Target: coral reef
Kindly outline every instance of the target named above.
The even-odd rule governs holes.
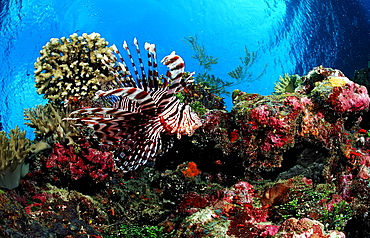
[[[21,237],[27,234],[40,237],[55,237],[84,236],[101,237],[99,230],[102,224],[107,218],[107,214],[99,208],[99,203],[90,197],[77,192],[61,189],[48,185],[44,187],[33,183],[26,183],[22,184],[23,188],[18,191],[0,194],[1,206],[0,205],[1,224],[0,231],[3,237]],[[92,219],[94,219],[94,224],[92,224]]]
[[[26,133],[24,130],[23,132],[17,127],[11,130],[7,137],[6,133],[4,131],[0,131],[0,186],[8,189],[12,189],[18,186],[20,178],[24,176],[28,171],[28,165],[24,163],[24,160],[30,151],[31,141],[25,137]]]
[[[345,237],[343,232],[332,230],[327,231],[323,224],[318,221],[312,220],[307,218],[303,218],[299,220],[295,218],[287,218],[280,226],[272,222],[273,209],[268,206],[258,206],[256,201],[257,197],[254,191],[253,186],[246,182],[240,182],[229,189],[225,189],[222,198],[214,199],[213,203],[209,203],[201,209],[184,219],[177,234],[181,237],[271,237],[292,237],[293,234],[300,235],[317,235],[314,237],[333,237],[331,235],[338,237]],[[193,200],[190,204],[196,204]]]
[[[238,145],[238,155],[246,159],[244,166],[248,168],[257,170],[275,167],[279,167],[283,159],[282,154],[282,148],[287,149],[291,148],[295,143],[297,131],[297,124],[303,113],[304,109],[312,105],[311,101],[305,97],[295,96],[276,96],[264,97],[259,95],[239,93],[234,99],[234,105],[233,109],[237,126],[240,131],[240,139]]]
[[[321,223],[317,221],[306,218],[303,218],[299,220],[294,218],[290,218],[283,223],[280,228],[279,231],[274,237],[313,237],[330,238],[328,237],[344,238],[346,237],[344,233],[336,231],[329,231],[325,232],[324,229],[324,225]]]
[[[242,163],[247,172],[259,176],[262,171],[275,171],[283,166],[282,162],[289,151],[299,150],[303,154],[303,144],[308,145],[323,154],[322,162],[316,163],[321,172],[325,169],[319,164],[326,162],[327,167],[332,162],[326,161],[339,159],[343,152],[338,146],[346,142],[347,137],[343,135],[360,126],[361,116],[369,107],[370,98],[365,87],[354,83],[344,76],[342,71],[320,67],[315,68],[302,78],[302,83],[295,88],[295,93],[278,95],[263,96],[256,94],[249,94],[236,90],[232,93],[234,106],[231,113],[225,113],[215,110],[209,110],[203,117],[204,122],[200,130],[194,135],[193,143],[194,147],[199,145],[200,157],[204,157],[209,148],[205,145],[221,150],[224,156],[232,156],[234,163],[239,165]],[[301,172],[307,169],[308,164],[302,161],[301,167],[296,169]],[[226,158],[219,158],[226,163]],[[307,149],[306,153],[311,153]],[[306,158],[302,155],[302,159]]]
[[[71,102],[76,101],[80,101],[87,98],[92,98],[97,90],[103,89],[110,84],[116,84],[112,75],[101,60],[104,57],[113,62],[116,61],[111,49],[107,47],[108,42],[97,33],[85,34],[79,36],[75,33],[68,38],[64,37],[60,38],[52,38],[43,48],[40,52],[41,56],[37,58],[37,60],[34,65],[35,69],[35,78],[37,93],[44,94],[44,97],[56,103],[66,101]]]
[[[218,60],[205,54],[204,47],[198,44],[195,37],[186,39],[196,53],[196,57],[205,71],[193,77],[191,73],[183,72],[184,64],[180,57],[172,54],[163,61],[169,66],[175,80],[157,74],[154,45],[146,44],[150,65],[147,78],[128,74],[128,68],[117,68],[115,57],[107,43],[98,33],[80,35],[74,34],[67,38],[53,39],[44,47],[35,65],[36,88],[50,102],[25,111],[27,125],[34,129],[36,137],[33,145],[18,128],[11,131],[8,138],[4,132],[0,133],[1,156],[0,183],[5,189],[0,191],[0,237],[22,237],[29,233],[41,237],[190,237],[339,237],[352,236],[365,237],[370,229],[368,216],[370,204],[370,131],[360,125],[369,108],[370,98],[366,88],[348,79],[341,71],[320,66],[313,69],[306,76],[284,75],[276,85],[274,95],[263,96],[234,90],[232,98],[234,105],[231,112],[224,111],[224,103],[220,95],[230,83],[207,73]],[[245,56],[230,76],[240,82],[258,79],[247,72],[257,55],[245,49]],[[26,157],[32,171],[20,181],[20,173]],[[123,173],[119,166],[123,163],[136,169]],[[98,90],[108,90],[97,94],[105,100],[91,100]],[[72,122],[88,125],[77,129],[71,126]],[[79,119],[71,119],[70,112],[80,115]],[[148,166],[135,166],[147,160]],[[126,87],[116,89],[116,82]],[[172,140],[171,135],[177,135],[180,140]],[[122,162],[116,158],[130,158]],[[194,78],[199,82],[191,84]]]

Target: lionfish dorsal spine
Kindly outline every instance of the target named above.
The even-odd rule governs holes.
[[[145,91],[143,89],[131,87],[123,87],[125,88],[120,88],[107,91],[101,91],[101,90],[97,92],[96,97],[97,98],[103,97],[104,98],[110,96],[115,96],[123,98],[124,97],[134,101],[137,102],[141,112],[146,114],[151,115],[155,114],[157,111],[157,106],[155,102],[151,96]]]
[[[134,39],[134,45],[136,46],[137,58],[138,56],[139,65],[141,73],[141,78],[143,89],[146,91],[148,91],[148,82],[147,77],[145,73],[145,69],[143,64],[143,60],[142,59],[140,50],[138,41],[136,37]]]
[[[169,68],[169,75],[172,80],[172,82],[170,86],[169,85],[168,94],[169,94],[173,95],[174,93],[182,90],[182,82],[181,84],[183,74],[184,72],[185,64],[182,58],[174,53],[176,52],[174,50],[171,54],[165,57],[160,61]]]
[[[103,61],[103,62],[114,76],[118,84],[122,87],[137,87],[137,86],[125,62],[120,52],[116,46],[117,45],[113,44],[112,48],[115,54],[118,56],[120,61],[117,61],[118,67],[117,65],[115,69],[111,66],[107,56],[104,56]]]
[[[137,87],[139,88],[143,88],[143,87],[140,76],[135,63],[132,55],[128,46],[127,42],[125,40],[123,43],[123,47],[126,51],[131,63],[131,65],[134,71],[135,77],[136,75],[136,79]],[[134,41],[135,43],[135,40]]]
[[[154,91],[158,90],[158,83],[159,81],[157,67],[156,55],[156,51],[155,44],[151,44],[147,42],[146,42],[144,46],[144,48],[148,53],[147,52],[148,62],[148,80],[149,88],[152,92],[153,89]]]

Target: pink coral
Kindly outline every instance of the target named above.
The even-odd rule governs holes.
[[[253,186],[248,183],[249,182],[240,182],[236,184],[231,188],[232,189],[224,191],[224,196],[223,200],[229,203],[242,204],[248,204],[252,203],[254,194]]]
[[[275,225],[265,224],[268,220],[270,213],[269,209],[265,206],[261,207],[254,207],[252,204],[254,196],[254,191],[253,186],[246,182],[241,181],[233,186],[228,190],[224,191],[224,198],[222,199],[224,203],[224,208],[223,210],[230,221],[229,228],[227,234],[230,235],[234,235],[237,237],[258,237],[271,236],[275,234],[278,230],[279,226]],[[230,207],[230,204],[236,204],[230,209],[225,209],[226,207]]]
[[[363,178],[361,179],[368,180],[370,177],[370,173],[368,167],[362,166],[361,165],[360,170],[358,174],[358,177]]]
[[[361,111],[369,107],[370,99],[368,92],[365,86],[361,86],[352,82],[340,87],[333,87],[332,92],[328,99],[329,104],[334,111],[341,112],[348,112]]]
[[[81,146],[81,151],[77,152],[72,145],[65,146],[57,143],[53,145],[53,149],[51,154],[46,162],[46,168],[51,169],[56,169],[66,174],[69,174],[74,180],[78,180],[84,176],[89,176],[96,180],[105,180],[109,177],[109,172],[112,172],[114,168],[114,163],[111,152],[102,152],[92,148],[88,148],[89,144],[85,144]]]
[[[349,201],[352,199],[352,194],[351,188],[353,181],[353,175],[351,174],[347,174],[349,175],[343,175],[339,177],[338,188],[339,192],[341,196],[344,200]]]
[[[272,96],[267,97],[251,94],[243,94],[241,93],[235,101],[235,105],[233,109],[237,119],[239,135],[238,144],[232,148],[239,149],[240,155],[246,158],[248,162],[246,164],[249,170],[261,168],[268,170],[273,167],[277,167],[281,166],[282,156],[281,150],[285,150],[294,145],[298,127],[298,123],[304,110],[312,104],[310,100],[304,97],[294,95]]]

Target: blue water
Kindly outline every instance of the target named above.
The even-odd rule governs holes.
[[[75,32],[80,34],[85,33],[98,32],[112,44],[120,45],[123,40],[131,41],[136,36],[142,44],[146,41],[156,44],[159,57],[163,57],[174,50],[185,59],[187,70],[202,72],[196,61],[192,58],[193,52],[183,41],[184,37],[197,35],[199,43],[204,45],[207,53],[218,58],[218,64],[214,66],[211,73],[226,80],[233,80],[226,74],[239,64],[239,58],[243,56],[244,46],[258,54],[256,62],[250,69],[256,76],[267,66],[265,73],[259,81],[243,84],[230,89],[239,88],[244,91],[269,95],[273,90],[274,82],[284,73],[305,75],[309,70],[318,65],[340,69],[349,77],[353,76],[354,70],[366,67],[370,57],[370,24],[369,20],[370,4],[369,0],[328,0],[324,1],[314,0],[239,0],[113,0],[0,0],[0,60],[1,64],[0,77],[0,114],[4,129],[8,131],[18,125],[32,136],[32,130],[23,125],[23,110],[45,102],[34,90],[33,65],[43,45],[53,37],[68,36]],[[226,101],[229,110],[232,106],[231,99],[227,96]]]

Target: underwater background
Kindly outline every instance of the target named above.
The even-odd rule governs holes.
[[[370,108],[369,0],[331,1],[304,0],[298,1],[235,0],[209,1],[107,0],[103,1],[1,0],[0,5],[0,54],[2,66],[0,74],[0,237],[20,237],[170,238],[208,237],[231,238],[274,237],[278,238],[303,237],[337,238],[370,237]],[[157,69],[155,65],[164,57]]]
[[[33,65],[43,45],[52,38],[68,36],[75,32],[79,34],[97,32],[111,44],[120,45],[124,39],[131,43],[135,36],[142,45],[146,41],[157,44],[158,59],[175,50],[186,61],[186,70],[202,73],[202,69],[193,57],[194,53],[184,40],[185,37],[196,36],[199,44],[203,45],[207,54],[218,58],[218,63],[212,67],[212,73],[223,80],[232,81],[227,73],[233,70],[239,64],[245,48],[256,53],[256,60],[249,70],[257,75],[263,73],[259,80],[227,88],[231,92],[235,87],[247,92],[268,95],[273,91],[274,83],[284,73],[304,75],[315,66],[335,67],[351,78],[356,69],[365,68],[370,58],[369,16],[370,12],[370,2],[365,0],[330,0],[326,1],[312,0],[223,0],[218,1],[202,0],[173,1],[169,0],[103,0],[88,1],[74,0],[1,0],[0,5],[0,60],[1,64],[0,77],[0,112],[3,129],[8,131],[18,125],[27,132],[28,136],[32,138],[32,129],[24,125],[23,109],[47,102],[36,91],[34,87]],[[230,95],[224,95],[227,107],[230,111],[232,104]]]

